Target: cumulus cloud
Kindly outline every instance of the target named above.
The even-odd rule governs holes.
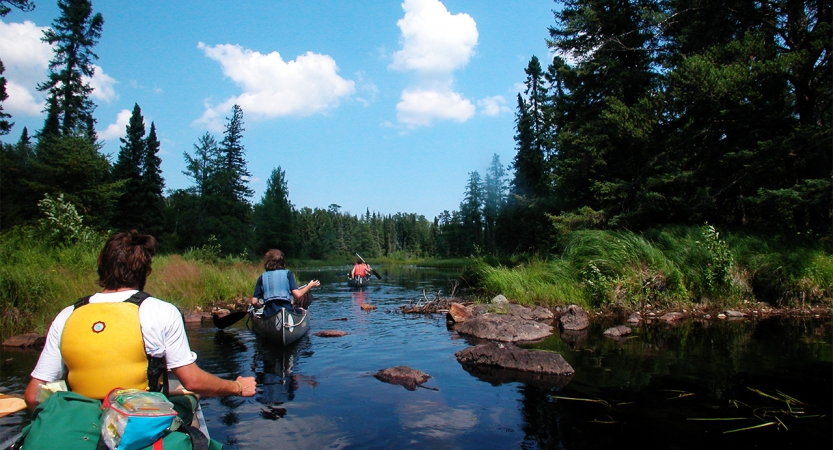
[[[40,40],[46,27],[39,27],[29,20],[19,23],[5,23],[0,20],[0,56],[6,69],[3,75],[7,80],[7,92],[9,97],[3,104],[4,109],[13,115],[30,116],[39,116],[45,107],[45,93],[37,91],[37,84],[47,80],[49,62],[54,56],[52,47]],[[96,66],[93,78],[84,77],[84,82],[88,82],[94,90],[90,97],[100,101],[109,102],[118,98],[114,88],[117,81],[105,73],[101,67]]]
[[[49,62],[53,55],[51,46],[40,41],[46,27],[38,27],[33,22],[27,21],[20,23],[5,23],[0,20],[0,56],[6,69],[3,75],[7,80],[7,92],[10,97],[2,104],[5,111],[13,115],[36,116],[40,114],[44,107],[44,97],[36,88],[38,82],[45,80]]]
[[[207,125],[210,129],[217,128],[217,121],[228,115],[233,105],[238,103],[246,115],[263,118],[271,118],[285,116],[305,116],[325,112],[338,106],[341,99],[355,93],[355,82],[337,76],[338,68],[331,56],[309,52],[298,56],[295,60],[285,61],[278,52],[263,54],[231,44],[209,46],[201,42],[197,45],[208,57],[220,63],[224,74],[235,82],[243,92],[224,101],[218,105],[207,104],[205,114],[195,122]]]
[[[445,120],[452,120],[463,123],[474,115],[475,107],[469,100],[463,98],[460,94],[449,91],[415,90],[406,90],[402,93],[401,100],[396,107],[398,121],[411,128],[430,125],[434,119]]]
[[[108,125],[106,129],[97,133],[99,138],[105,140],[113,140],[126,136],[126,129],[133,111],[125,109],[118,113],[115,123]]]
[[[478,40],[478,33],[475,21],[466,13],[451,14],[439,0],[405,0],[402,7],[406,15],[396,23],[402,33],[401,42],[403,48],[393,54],[392,69],[404,71],[434,72],[449,73],[466,65],[473,53]]]
[[[83,77],[83,81],[90,84],[93,89],[91,97],[97,100],[103,101],[108,103],[114,100],[118,99],[118,97],[113,86],[118,83],[117,81],[105,73],[101,67],[94,65],[95,70],[92,78]]]
[[[464,67],[473,55],[478,39],[478,33],[475,21],[466,13],[451,14],[440,0],[405,0],[402,7],[406,15],[396,23],[401,31],[401,49],[393,54],[389,69],[415,73],[415,82],[404,90],[396,107],[398,123],[410,128],[430,125],[436,120],[451,120],[463,123],[474,115],[475,107],[472,102],[453,90],[453,72]]]
[[[506,105],[506,99],[502,96],[493,96],[491,97],[487,97],[477,101],[477,104],[481,111],[481,115],[492,116],[496,116],[502,113],[512,111]]]

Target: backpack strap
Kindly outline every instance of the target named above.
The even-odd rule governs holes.
[[[177,430],[188,434],[191,440],[192,445],[192,449],[197,450],[208,450],[209,444],[208,439],[204,433],[200,429],[191,425],[183,424]]]

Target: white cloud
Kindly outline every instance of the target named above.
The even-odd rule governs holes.
[[[439,0],[405,0],[402,7],[406,15],[396,23],[402,33],[402,49],[393,54],[393,61],[389,68],[404,71],[408,71],[449,73],[464,66],[473,54],[478,38],[478,33],[475,21],[468,14],[460,13],[452,15]]]
[[[474,116],[476,106],[452,89],[454,82],[453,72],[465,66],[473,54],[478,40],[478,33],[475,21],[466,13],[451,14],[440,0],[406,0],[401,4],[406,15],[396,23],[401,31],[401,49],[393,54],[389,69],[414,72],[416,76],[415,82],[403,90],[400,101],[396,107],[398,123],[410,128],[430,125],[436,120],[451,120],[463,123]]]
[[[83,81],[90,84],[90,86],[94,89],[91,95],[92,98],[109,103],[110,101],[118,99],[118,97],[113,86],[118,83],[117,81],[105,73],[101,67],[94,65],[95,70],[92,78],[83,77]]]
[[[105,130],[98,132],[98,138],[105,140],[113,140],[126,136],[126,128],[132,115],[132,111],[125,109],[118,113],[115,123],[108,125]]]
[[[506,99],[502,96],[493,96],[491,97],[487,97],[477,101],[477,104],[481,111],[481,115],[492,116],[496,116],[502,113],[511,111],[506,105]]]
[[[263,118],[270,118],[293,115],[306,116],[327,111],[338,106],[341,98],[355,93],[355,82],[337,76],[338,67],[330,56],[308,52],[291,61],[284,61],[278,52],[263,54],[230,44],[209,46],[201,42],[197,45],[210,58],[220,62],[224,74],[233,80],[243,91],[240,95],[232,97],[217,105],[206,105],[206,112],[194,123],[202,123],[213,129],[217,127],[217,121],[229,114],[233,105],[238,104],[246,115]]]
[[[45,27],[39,27],[29,21],[21,23],[5,23],[0,20],[0,56],[5,67],[5,72],[3,76],[7,79],[7,91],[9,98],[2,104],[5,111],[13,115],[32,116],[39,116],[44,107],[44,97],[36,88],[38,82],[45,81],[49,62],[53,55],[51,46],[40,41]]]
[[[401,100],[396,107],[398,121],[411,128],[430,125],[434,119],[447,120],[453,120],[459,122],[464,122],[473,116],[475,112],[475,106],[468,100],[463,98],[460,94],[449,91],[417,90],[406,90],[402,92]]]

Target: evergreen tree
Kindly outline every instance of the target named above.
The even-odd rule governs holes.
[[[24,224],[34,219],[38,212],[37,207],[38,197],[31,187],[28,181],[32,175],[31,166],[34,154],[32,144],[28,135],[28,131],[25,127],[17,144],[1,144],[0,149],[0,230],[8,229],[15,226]]]
[[[465,190],[464,199],[460,206],[460,214],[462,219],[463,243],[463,251],[467,254],[477,253],[483,247],[483,208],[484,202],[483,183],[480,174],[476,171],[469,173],[469,179]]]
[[[161,159],[158,155],[160,148],[160,143],[157,136],[155,124],[153,121],[145,143],[145,151],[142,164],[142,191],[143,225],[145,230],[152,235],[161,237],[164,230],[165,200],[163,191],[165,185],[161,169]],[[160,244],[166,245],[164,239],[160,239]]]
[[[289,254],[294,254],[296,247],[295,241],[296,233],[293,221],[294,217],[292,204],[290,203],[285,173],[279,166],[273,170],[267,183],[267,187],[259,203],[254,206],[252,221],[254,226],[255,243],[254,248],[256,254],[262,254],[273,248],[278,248]]]
[[[499,214],[504,207],[506,190],[505,179],[505,171],[503,166],[500,162],[499,156],[494,154],[490,165],[486,173],[484,184],[484,203],[483,207],[484,229],[484,241],[487,251],[492,254],[496,254],[497,250],[496,228]]]
[[[95,106],[89,97],[93,89],[82,77],[93,77],[94,69],[93,61],[99,58],[92,50],[100,37],[104,20],[100,13],[93,14],[91,1],[87,0],[58,0],[58,5],[61,11],[60,17],[53,22],[52,28],[45,30],[42,41],[54,46],[54,58],[50,61],[48,80],[38,85],[38,90],[47,92],[47,120],[41,134],[48,136],[53,132],[53,121],[57,120],[60,125],[60,136],[83,136],[93,142],[96,138],[93,113]]]
[[[81,215],[87,218],[89,225],[99,228],[106,228],[109,223],[115,202],[119,198],[122,182],[111,181],[111,166],[106,157],[99,152],[99,148],[85,136],[70,136],[59,138],[41,137],[36,147],[36,157],[32,164],[32,175],[30,185],[41,199],[45,193],[55,197],[63,193],[65,200],[73,204]]]
[[[215,168],[209,171],[209,192],[203,194],[206,204],[205,232],[207,236],[214,236],[224,252],[231,254],[238,254],[245,251],[250,244],[250,236],[251,206],[248,199],[254,194],[248,186],[249,173],[246,168],[245,149],[242,142],[243,134],[243,111],[238,105],[234,105],[224,133],[224,137],[220,144]]]
[[[146,151],[145,126],[139,105],[134,103],[134,108],[126,130],[126,136],[120,139],[121,145],[117,160],[112,172],[114,181],[122,183],[122,193],[116,204],[112,221],[112,226],[119,230],[137,229],[143,232],[147,232],[144,219],[144,204],[143,167]]]

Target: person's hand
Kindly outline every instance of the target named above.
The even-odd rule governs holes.
[[[238,376],[236,381],[242,388],[241,396],[248,397],[254,396],[256,393],[256,382],[254,377],[246,377]]]
[[[320,282],[319,280],[311,280],[309,284],[311,288],[314,287],[319,287],[321,283]]]

